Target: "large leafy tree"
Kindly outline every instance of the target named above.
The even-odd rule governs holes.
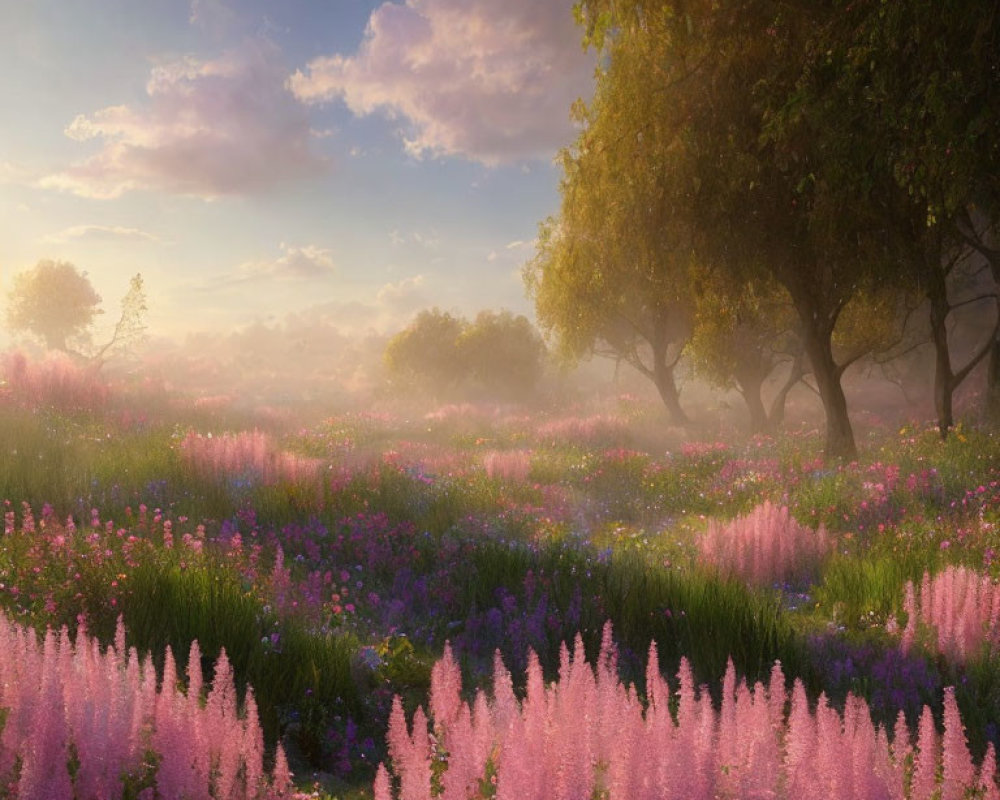
[[[837,81],[839,92],[865,111],[856,134],[872,149],[871,170],[889,172],[902,190],[894,217],[909,245],[908,277],[927,298],[931,339],[935,352],[934,399],[942,437],[953,424],[952,396],[957,388],[992,348],[990,392],[994,407],[1000,408],[1000,316],[996,312],[996,291],[962,291],[959,278],[967,271],[971,256],[987,259],[995,285],[1000,283],[1000,254],[991,243],[1000,223],[1000,95],[1000,6],[971,0],[910,0],[894,3],[866,2],[842,3],[821,36],[821,46],[840,66]],[[956,308],[972,305],[980,316],[993,317],[992,334],[970,353],[956,360],[948,329]],[[803,81],[806,97],[815,98],[814,85]]]
[[[668,107],[677,98],[659,89],[663,76],[656,66],[662,59],[663,39],[648,34],[619,49],[598,74],[597,92],[588,107],[580,103],[574,111],[583,129],[576,143],[559,155],[563,171],[561,211],[541,226],[537,254],[524,273],[540,324],[557,340],[561,355],[574,359],[597,353],[625,361],[654,383],[674,423],[688,422],[681,405],[675,372],[692,327],[695,301],[689,290],[692,265],[690,222],[682,210],[688,200],[681,180],[666,180],[664,170],[684,168],[667,156],[674,144],[674,112]]]
[[[610,72],[637,52],[650,53],[640,102],[634,104],[634,113],[646,119],[643,130],[664,137],[643,169],[656,175],[661,195],[671,198],[669,225],[688,229],[696,263],[727,276],[734,292],[764,276],[785,290],[796,311],[803,345],[826,415],[826,451],[833,456],[852,456],[856,448],[841,381],[845,368],[865,354],[860,350],[837,350],[835,334],[843,312],[860,294],[878,293],[899,280],[901,250],[886,212],[900,188],[884,171],[871,173],[868,152],[852,131],[866,108],[855,104],[835,78],[840,65],[819,49],[820,35],[838,3],[764,0],[703,1],[666,3],[649,0],[583,0],[577,5],[589,41],[600,49]],[[615,141],[629,142],[629,132],[623,130]]]
[[[43,259],[34,267],[15,276],[8,298],[6,320],[9,330],[31,334],[42,340],[49,349],[70,352],[70,342],[85,336],[96,316],[100,314],[101,297],[97,294],[85,272],[80,271],[70,263]]]

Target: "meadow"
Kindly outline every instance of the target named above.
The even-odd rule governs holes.
[[[404,798],[881,797],[998,797],[994,753],[1000,737],[1000,440],[968,422],[944,442],[928,423],[874,424],[865,429],[856,463],[825,461],[818,432],[805,425],[772,437],[702,436],[667,427],[656,408],[629,396],[547,412],[483,405],[341,413],[310,422],[169,396],[153,385],[108,385],[69,367],[7,358],[0,394],[0,494],[5,518],[0,548],[0,797]]]

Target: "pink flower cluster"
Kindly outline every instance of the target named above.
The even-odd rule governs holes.
[[[65,411],[97,410],[106,403],[110,394],[108,386],[95,371],[75,362],[66,354],[50,354],[42,361],[30,361],[22,352],[15,352],[4,354],[2,365],[3,378],[8,394],[18,402],[34,407],[49,406]]]
[[[536,428],[536,436],[543,440],[564,443],[568,442],[580,445],[621,442],[628,437],[628,422],[625,418],[608,414],[597,414],[584,417],[567,417],[543,423]]]
[[[480,423],[498,418],[500,414],[500,407],[494,406],[466,403],[446,404],[424,415],[424,419],[428,421],[445,423],[459,421]]]
[[[901,635],[901,645],[905,651],[911,650],[918,638],[919,627],[924,626],[929,634],[929,643],[935,650],[958,662],[963,662],[979,653],[986,644],[992,647],[1000,643],[1000,588],[987,576],[965,567],[952,565],[931,577],[929,573],[924,573],[918,596],[913,583],[908,581],[905,588],[903,608],[907,615],[907,623]],[[891,630],[894,626],[895,620],[891,619],[887,625]]]
[[[258,430],[227,433],[217,436],[188,433],[181,443],[181,450],[193,467],[203,473],[216,477],[248,477],[269,486],[281,482],[310,482],[316,480],[322,468],[322,462],[317,459],[301,457],[278,449],[267,434]]]
[[[398,800],[460,800],[495,796],[496,800],[564,800],[597,797],[618,800],[695,800],[714,798],[816,798],[870,800],[960,800],[970,790],[989,800],[1000,798],[995,779],[995,754],[991,744],[978,771],[968,749],[953,689],[944,690],[944,736],[937,734],[931,712],[925,706],[914,743],[901,713],[891,739],[885,729],[873,725],[866,702],[850,694],[843,715],[832,709],[823,695],[812,712],[802,684],[797,680],[789,696],[779,663],[773,668],[768,687],[737,682],[731,662],[724,678],[721,708],[716,712],[706,686],[696,690],[689,665],[682,660],[676,692],[661,678],[655,646],[651,647],[647,671],[647,704],[644,709],[633,686],[625,687],[618,681],[608,627],[595,669],[587,663],[579,636],[572,658],[564,645],[558,682],[546,687],[537,658],[529,657],[526,698],[520,703],[513,693],[511,677],[497,658],[492,701],[480,690],[471,708],[460,699],[460,671],[449,650],[433,669],[430,706],[435,721],[431,732],[423,709],[418,709],[409,730],[398,696],[394,703],[388,735],[389,754],[399,786]],[[374,800],[393,800],[392,781],[385,765],[380,765],[374,785]]]
[[[49,630],[40,644],[34,631],[11,622],[0,613],[0,708],[5,718],[0,739],[0,793],[26,800],[94,800],[121,797],[126,787],[140,788],[139,799],[224,797],[235,800],[266,800],[292,796],[291,775],[279,743],[274,771],[269,777],[263,769],[263,739],[252,691],[248,687],[242,716],[238,712],[232,672],[224,651],[216,662],[212,687],[202,702],[203,679],[197,642],[192,645],[188,663],[188,692],[179,692],[176,665],[168,647],[160,689],[150,655],[141,663],[134,647],[126,652],[124,627],[119,623],[115,644],[102,651],[98,642],[81,631],[72,643],[65,627],[59,635]]]
[[[713,442],[706,442],[690,441],[682,444],[681,449],[682,455],[688,458],[700,458],[727,453],[729,449],[729,445],[724,442],[719,441]]]
[[[791,515],[787,507],[774,505],[767,501],[746,515],[738,517],[727,523],[711,519],[705,534],[700,538],[699,547],[701,559],[722,571],[732,573],[755,585],[767,585],[792,578],[807,576],[829,552],[830,544],[825,529],[821,524],[816,531],[797,522]]]
[[[523,450],[498,451],[494,450],[486,453],[483,457],[483,462],[488,478],[500,480],[510,483],[522,483],[526,481],[531,469],[531,451]]]

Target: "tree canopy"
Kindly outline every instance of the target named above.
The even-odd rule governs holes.
[[[464,318],[434,308],[421,311],[409,325],[389,340],[384,351],[384,361],[389,377],[401,385],[422,390],[440,400],[449,396],[475,394],[499,401],[525,400],[531,396],[543,371],[546,349],[538,333],[524,316],[505,311],[482,311],[471,323]]]
[[[71,340],[85,336],[95,317],[101,313],[99,306],[101,298],[94,289],[86,274],[67,262],[42,260],[34,267],[15,276],[8,298],[6,313],[7,326],[13,331],[31,334],[42,340],[49,349],[69,352]]]
[[[689,187],[683,162],[671,156],[677,146],[670,94],[658,91],[664,75],[654,67],[665,58],[665,38],[658,33],[657,18],[649,18],[650,35],[628,37],[628,46],[616,47],[605,69],[599,72],[596,95],[589,105],[578,104],[574,113],[584,128],[575,144],[560,154],[562,203],[558,214],[541,225],[537,253],[524,274],[541,325],[556,340],[560,354],[573,360],[594,353],[625,361],[654,382],[674,422],[688,421],[680,403],[674,372],[691,332],[694,304],[689,290],[692,262]]]
[[[110,357],[126,353],[142,340],[145,330],[146,297],[141,274],[136,274],[130,281],[129,289],[121,300],[121,312],[110,335],[104,343],[94,344],[93,324],[96,317],[104,313],[100,306],[101,300],[86,274],[70,263],[42,260],[33,268],[15,276],[13,286],[9,293],[6,314],[7,325],[12,331],[26,333],[38,338],[50,349],[61,351],[90,362],[98,371]]]
[[[563,155],[562,205],[558,216],[546,222],[528,279],[542,322],[575,350],[602,340],[621,350],[606,332],[638,328],[634,321],[649,309],[695,301],[694,340],[701,354],[721,355],[719,335],[737,329],[719,321],[751,287],[774,287],[787,295],[798,318],[797,330],[826,413],[826,450],[833,456],[853,456],[856,447],[841,379],[847,367],[891,338],[915,289],[940,302],[931,323],[943,331],[949,307],[941,270],[958,241],[991,257],[984,231],[996,228],[1000,86],[998,13],[970,0],[879,2],[875,0],[735,0],[723,4],[701,0],[580,0],[576,8],[586,42],[602,54],[595,97],[576,113],[583,126],[576,144]],[[938,363],[947,392],[968,372]],[[721,284],[727,291],[698,296],[699,287]],[[696,328],[714,320],[715,331]]]

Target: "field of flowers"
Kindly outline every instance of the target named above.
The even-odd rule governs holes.
[[[70,369],[8,360],[0,390],[0,502],[4,504],[0,562],[0,797],[167,798],[661,798],[730,797],[925,798],[1000,797],[994,775],[1000,726],[1000,440],[970,425],[943,442],[929,426],[875,427],[862,442],[859,462],[825,462],[819,434],[806,428],[752,440],[666,429],[655,409],[625,397],[593,407],[544,412],[477,406],[339,414],[301,428],[284,419],[171,399],[147,386],[111,387]]]

